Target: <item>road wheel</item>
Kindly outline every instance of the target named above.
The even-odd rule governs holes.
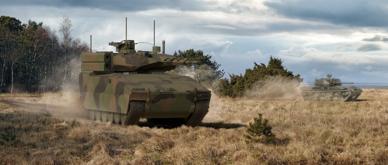
[[[95,112],[91,110],[88,110],[89,115],[89,119],[92,120],[96,120],[95,117]]]
[[[145,111],[145,104],[144,102],[136,101],[132,101],[134,102],[130,102],[129,109],[127,114],[124,118],[124,120],[123,124],[126,125],[133,125],[137,124],[140,118],[143,114]]]
[[[101,118],[102,120],[100,121],[104,122],[108,122],[108,117],[109,113],[107,112],[101,112]]]
[[[120,116],[121,118],[120,114],[116,113],[114,113],[113,116],[113,123],[118,124],[120,124]]]
[[[98,121],[102,121],[102,117],[101,119],[102,116],[100,111],[95,111],[95,120]]]

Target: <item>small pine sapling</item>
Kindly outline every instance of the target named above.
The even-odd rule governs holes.
[[[275,140],[275,136],[272,132],[272,127],[269,125],[268,120],[263,118],[261,113],[259,116],[255,118],[254,118],[253,122],[249,123],[249,125],[246,130],[245,139],[246,137],[246,142],[251,142],[270,143],[274,141]]]

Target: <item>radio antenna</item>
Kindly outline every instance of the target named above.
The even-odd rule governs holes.
[[[89,45],[90,50],[88,51],[92,52],[92,35],[90,35],[90,47]]]
[[[156,27],[156,22],[157,21],[153,20],[153,47],[155,47],[155,34],[156,28],[155,25]]]
[[[125,40],[127,40],[127,17],[125,17]]]

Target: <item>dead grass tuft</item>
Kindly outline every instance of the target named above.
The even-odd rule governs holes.
[[[83,127],[78,127],[71,129],[68,134],[68,138],[73,139],[77,141],[85,142],[89,139],[91,134],[89,130],[89,128]]]

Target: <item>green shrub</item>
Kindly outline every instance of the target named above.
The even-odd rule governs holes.
[[[246,130],[246,132],[245,137],[247,142],[252,142],[269,143],[273,142],[275,140],[275,136],[272,132],[272,128],[269,124],[267,119],[263,119],[262,114],[258,114],[260,115],[256,118],[254,118],[254,121],[250,123]]]
[[[14,127],[10,126],[7,126],[0,128],[0,144],[8,144],[6,143],[11,142],[16,140],[16,129]]]
[[[253,85],[259,82],[263,82],[269,78],[277,76],[288,78],[291,80],[295,80],[301,81],[300,75],[295,75],[290,71],[283,67],[281,60],[276,58],[271,57],[267,65],[263,64],[259,64],[255,63],[253,69],[247,69],[243,75],[229,75],[229,79],[225,78],[220,80],[218,84],[218,88],[214,91],[219,95],[224,96],[235,97],[239,97],[243,96],[245,91],[251,89]]]
[[[204,52],[200,50],[189,49],[184,51],[179,50],[179,51],[174,53],[174,56],[186,58],[190,60],[199,60],[199,65],[205,65],[209,67],[207,70],[211,70],[213,72],[212,77],[209,77],[209,79],[214,80],[212,81],[217,80],[223,77],[224,76],[224,72],[221,68],[221,65],[214,60],[212,60],[212,58],[210,55],[204,54]],[[199,66],[196,66],[195,69],[200,69]]]

